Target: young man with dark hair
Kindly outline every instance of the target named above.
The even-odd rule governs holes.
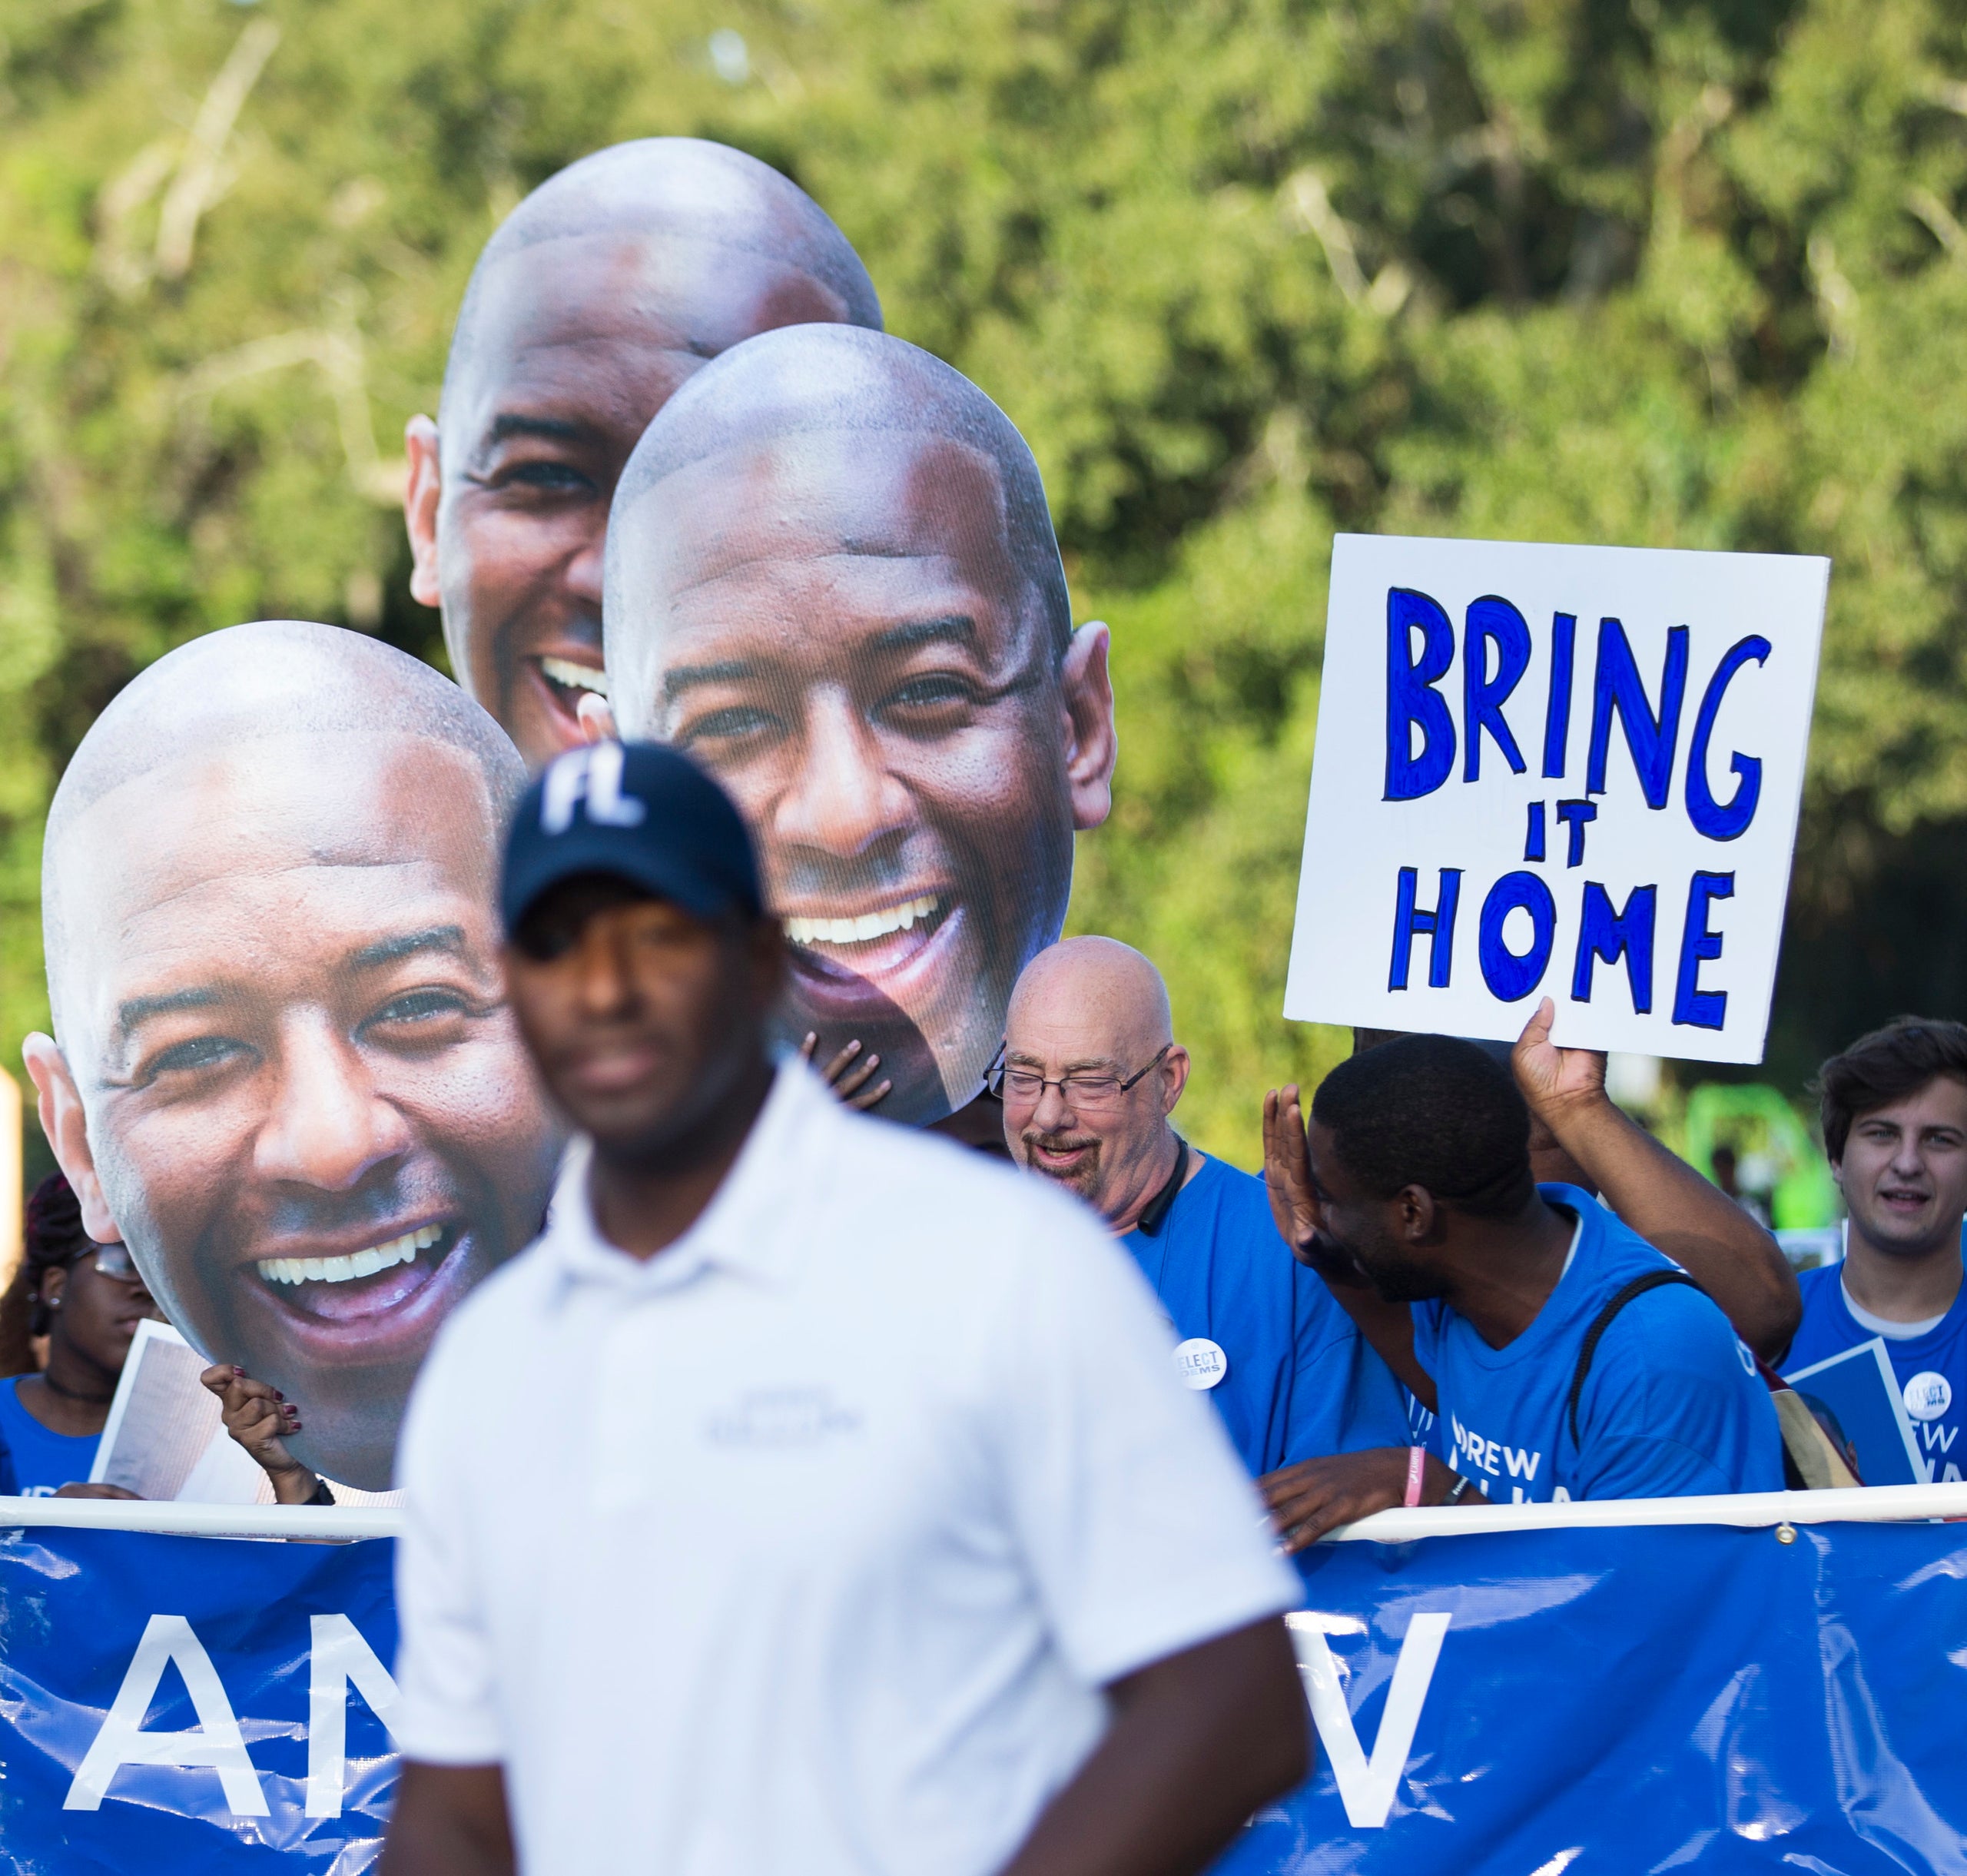
[[[635,1868],[750,1876],[934,1870],[950,1876],[1186,1876],[1219,1852],[1254,1808],[1304,1776],[1307,1711],[1280,1614],[1299,1592],[1260,1536],[1258,1502],[1211,1413],[1174,1380],[1152,1298],[1123,1254],[1073,1203],[971,1152],[847,1111],[803,1064],[768,1053],[768,1027],[784,988],[786,935],[766,911],[745,825],[723,790],[674,749],[605,742],[558,758],[519,806],[502,889],[512,1008],[545,1086],[586,1141],[562,1174],[545,1237],[466,1303],[424,1366],[403,1438],[407,1526],[398,1552],[403,1772],[383,1858],[384,1876],[572,1876]]]
[[[1356,1313],[1384,1357],[1441,1423],[1436,1438],[1449,1463],[1415,1446],[1313,1460],[1265,1482],[1285,1544],[1299,1549],[1335,1526],[1396,1504],[1667,1496],[1781,1489],[1783,1479],[1779,1423],[1751,1355],[1687,1274],[1577,1187],[1532,1180],[1529,1111],[1508,1067],[1471,1042],[1414,1034],[1355,1057],[1328,1075],[1315,1094],[1308,1134],[1299,1129],[1295,1090],[1267,1107],[1267,1167],[1282,1182],[1294,1250],[1316,1267],[1364,1277],[1381,1307]]]
[[[1782,1366],[1789,1373],[1878,1337],[1882,1337],[1931,1476],[1940,1482],[1961,1480],[1965,1449],[1957,1445],[1967,1409],[1967,1299],[1962,1284],[1962,1225],[1967,1213],[1967,1025],[1903,1017],[1862,1038],[1824,1064],[1817,1081],[1825,1147],[1846,1202],[1845,1257],[1840,1263],[1803,1273],[1803,1320]]]

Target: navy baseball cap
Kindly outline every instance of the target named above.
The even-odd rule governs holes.
[[[599,874],[621,878],[706,919],[734,911],[758,917],[763,906],[751,839],[737,809],[720,785],[688,758],[665,745],[605,742],[566,751],[548,765],[522,796],[506,840],[499,906],[509,936],[535,903],[552,887],[576,875]]]

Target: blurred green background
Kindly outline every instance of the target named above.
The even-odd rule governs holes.
[[[1319,1074],[1345,1038],[1279,1018],[1309,769],[1330,538],[1337,528],[1829,553],[1836,561],[1805,815],[1769,1065],[1757,1074],[1793,1095],[1823,1053],[1898,1010],[1967,1014],[1967,9],[1910,0],[1365,0],[1316,5],[1206,0],[0,0],[0,1040],[15,1071],[20,1036],[45,1021],[37,900],[40,822],[55,777],[92,715],[137,668],[191,634],[260,616],[346,623],[442,662],[436,618],[411,602],[396,494],[403,420],[434,406],[452,316],[480,243],[527,188],[588,150],[633,135],[690,133],[735,143],[784,169],[821,201],[867,259],[894,330],[975,377],[1023,427],[1045,470],[1080,615],[1112,622],[1123,746],[1114,818],[1081,844],[1073,927],[1126,937],[1163,964],[1198,1067],[1183,1117],[1200,1143],[1253,1164],[1262,1087]]]

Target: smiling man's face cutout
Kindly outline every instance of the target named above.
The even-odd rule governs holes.
[[[672,467],[658,420],[647,444],[662,473],[640,485],[633,470],[616,509],[609,576],[608,664],[624,731],[669,739],[717,773],[744,810],[756,836],[768,897],[792,941],[788,1036],[818,1032],[821,1056],[857,1038],[897,1084],[881,1111],[900,1120],[933,1120],[971,1097],[1000,1042],[1010,993],[1025,961],[1058,936],[1070,889],[1073,833],[1105,818],[1114,748],[1103,626],[1071,633],[1056,553],[1027,452],[1012,467],[1028,477],[1020,526],[1002,456],[1023,446],[975,388],[902,342],[854,334],[844,354],[814,329],[754,340],[705,377],[691,407],[717,412],[713,433],[690,440],[694,419],[683,410]],[[889,375],[886,423],[857,428],[771,387],[775,350],[800,373]],[[974,400],[977,423],[944,420]],[[846,393],[864,415],[874,407],[851,384]]]
[[[759,332],[811,322],[846,321],[879,327],[881,314],[871,283],[844,237],[796,185],[743,153],[698,141],[672,138],[615,147],[561,171],[514,211],[482,256],[459,319],[438,423],[414,419],[406,439],[413,471],[405,508],[415,559],[413,595],[441,608],[452,666],[466,689],[500,722],[534,769],[581,739],[576,715],[581,696],[602,686],[602,554],[609,507],[621,471],[652,417],[705,362]]]
[[[330,1476],[365,1489],[386,1487],[409,1386],[438,1325],[470,1287],[536,1233],[559,1145],[503,1001],[492,882],[500,814],[522,769],[488,720],[461,739],[419,731],[416,692],[449,712],[476,712],[433,673],[385,649],[322,627],[257,626],[199,642],[203,662],[177,672],[154,667],[98,726],[120,746],[98,791],[87,742],[71,769],[81,799],[56,806],[47,862],[51,973],[60,1040],[32,1038],[28,1052],[45,1125],[97,1239],[124,1240],[170,1320],[210,1359],[233,1362],[280,1387],[302,1412],[301,1456]],[[307,707],[305,694],[334,684],[373,700],[373,728]],[[235,709],[226,689],[254,659],[277,662],[293,684],[244,682]],[[153,761],[128,759],[161,713],[177,719]],[[211,737],[184,735],[184,712],[206,710]]]

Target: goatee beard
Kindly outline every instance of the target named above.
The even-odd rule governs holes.
[[[1098,1141],[1075,1141],[1068,1137],[1028,1133],[1020,1136],[1027,1154],[1027,1169],[1061,1185],[1090,1201],[1097,1185],[1100,1166],[1100,1145]],[[1039,1148],[1055,1151],[1077,1150],[1083,1147],[1087,1156],[1080,1165],[1069,1172],[1052,1171],[1030,1156]]]

